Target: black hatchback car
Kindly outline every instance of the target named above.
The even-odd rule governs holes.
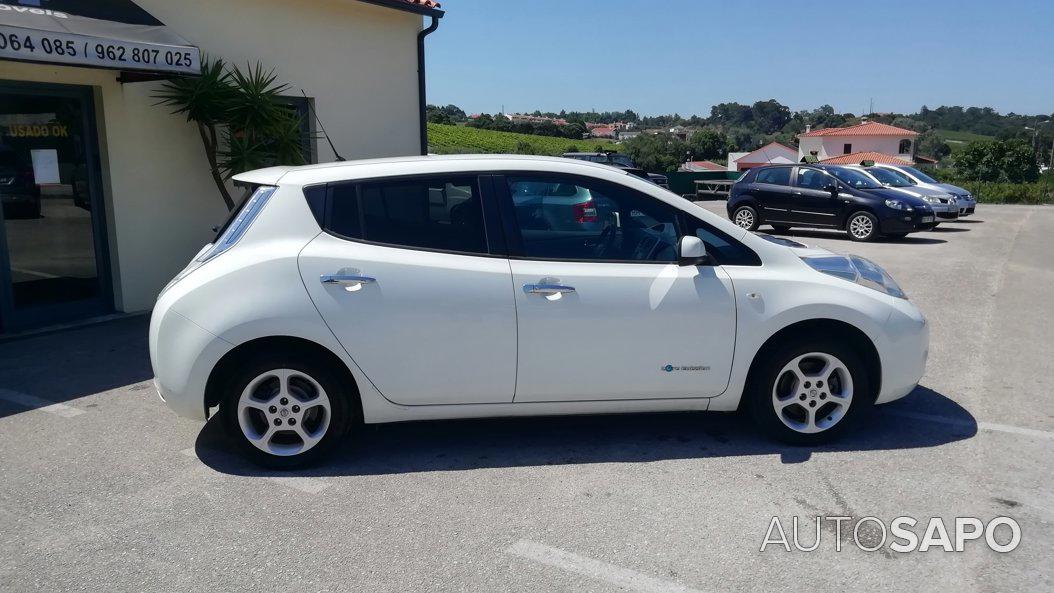
[[[795,227],[813,227],[845,230],[851,239],[857,241],[872,241],[880,237],[901,238],[912,232],[928,230],[936,226],[935,213],[925,201],[894,190],[887,189],[859,170],[840,166],[815,164],[763,166],[749,170],[732,187],[727,205],[728,217],[740,227],[755,231],[760,224],[767,224],[780,231]]]

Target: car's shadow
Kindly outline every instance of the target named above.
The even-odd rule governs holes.
[[[951,223],[957,224],[961,223],[968,224],[979,224],[986,222],[982,219],[976,219],[972,218],[968,219],[959,218]]]
[[[940,226],[927,232],[942,233],[955,233],[968,232],[971,230],[967,228],[962,228],[948,225],[953,223],[947,222],[942,222]]]
[[[760,436],[746,417],[740,414],[694,413],[647,414],[440,421],[365,426],[320,465],[294,472],[279,472],[258,468],[232,449],[232,444],[216,416],[205,425],[196,442],[196,455],[208,466],[221,473],[244,476],[347,476],[471,470],[487,468],[600,463],[636,463],[675,459],[696,459],[779,454],[784,463],[807,462],[813,453],[886,450],[932,447],[970,438],[978,431],[974,416],[951,399],[921,386],[905,399],[874,409],[852,432],[833,444],[816,447],[797,447],[776,443]]]
[[[844,232],[836,231],[793,229],[781,232],[774,229],[768,229],[761,231],[776,236],[813,238],[842,240],[849,242],[850,240]],[[923,237],[916,234],[912,234],[900,239],[881,238],[880,242],[903,244],[916,244],[918,245],[946,243],[946,240],[929,237]]]

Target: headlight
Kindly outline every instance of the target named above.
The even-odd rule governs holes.
[[[913,210],[912,206],[901,200],[897,199],[885,199],[885,205],[891,208],[899,210],[907,211],[911,211]]]
[[[808,256],[800,258],[810,267],[822,273],[837,277],[879,291],[897,298],[907,299],[906,294],[885,270],[868,259],[853,255],[846,256],[840,255],[824,255],[822,256]]]
[[[922,199],[928,203],[933,204],[940,203],[940,199],[938,197],[932,196],[922,196]],[[887,200],[887,205],[889,205],[888,201]]]

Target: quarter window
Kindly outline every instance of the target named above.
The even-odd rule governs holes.
[[[480,194],[475,179],[416,179],[377,183],[331,185],[329,224],[329,230],[345,237],[398,246],[470,253],[483,253],[487,251]]]
[[[677,260],[678,227],[676,209],[631,189],[604,182],[542,177],[510,178],[508,182],[524,257],[544,259],[649,262],[673,262]]]
[[[762,183],[780,185],[790,185],[791,171],[790,167],[779,167],[777,168],[765,169],[758,172],[757,177],[757,182]]]

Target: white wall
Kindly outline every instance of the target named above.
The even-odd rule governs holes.
[[[349,0],[289,3],[276,0],[179,0],[137,0],[139,4],[207,54],[240,64],[259,61],[277,70],[280,79],[314,98],[316,110],[342,155],[349,159],[414,154],[420,152],[416,36],[422,25],[421,16]],[[0,61],[0,79],[84,85],[95,88],[108,229],[116,306],[120,311],[139,311],[151,308],[159,290],[212,236],[210,228],[223,220],[226,210],[210,176],[196,127],[153,103],[159,83],[118,84],[114,71]],[[318,142],[320,162],[334,159],[325,142]]]
[[[799,158],[809,154],[813,150],[819,150],[819,160],[844,155],[844,144],[848,143],[852,144],[852,153],[873,151],[904,158],[909,161],[913,158],[911,153],[899,154],[899,145],[902,140],[907,139],[914,141],[916,139],[906,136],[901,137],[881,136],[835,136],[827,137],[822,136],[818,137],[804,137],[799,139]]]

